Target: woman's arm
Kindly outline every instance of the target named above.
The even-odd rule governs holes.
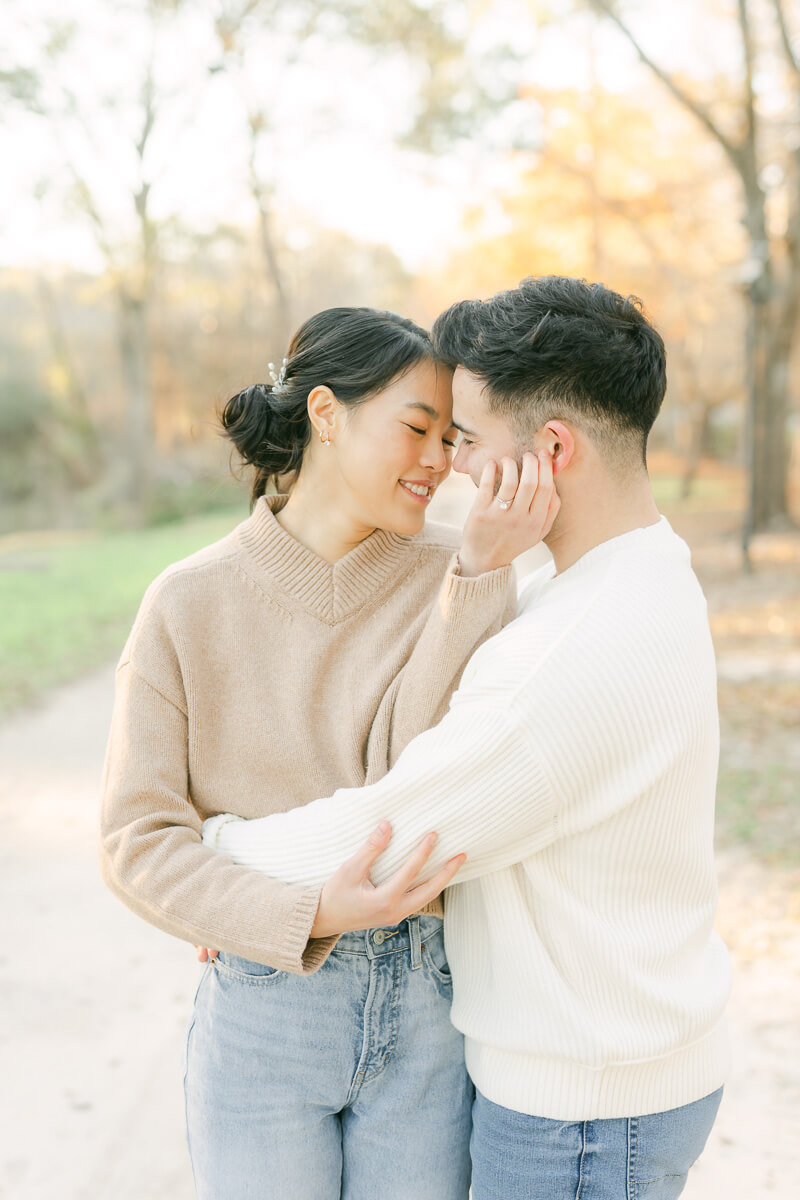
[[[539,543],[549,531],[559,507],[549,459],[526,454],[520,479],[513,459],[503,459],[500,490],[515,497],[510,508],[503,511],[494,499],[495,463],[488,462],[465,526],[460,551],[450,564],[440,590],[409,659],[397,675],[380,706],[370,734],[367,759],[367,783],[379,779],[391,768],[414,737],[437,724],[444,716],[469,659],[484,642],[497,633],[516,615],[516,586],[512,560]]]
[[[466,579],[461,574],[458,558],[454,557],[408,660],[396,676],[381,703],[370,732],[367,750],[367,781],[378,780],[393,766],[406,746],[420,733],[438,723],[445,714],[468,661],[481,644],[500,630],[516,613],[516,589],[513,567],[507,564]]]
[[[103,774],[99,858],[103,881],[134,913],[166,932],[193,943],[212,946],[295,973],[308,973],[322,965],[336,938],[308,941],[319,903],[320,887],[285,884],[233,863],[201,843],[201,819],[188,797],[188,718],[176,686],[156,685],[144,678],[129,659],[118,666],[114,709]]]

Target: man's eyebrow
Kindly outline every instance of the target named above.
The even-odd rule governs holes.
[[[477,433],[461,425],[458,422],[454,421],[452,423],[455,428],[460,432],[466,436],[476,438],[478,437]]]

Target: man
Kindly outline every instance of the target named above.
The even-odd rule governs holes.
[[[517,463],[530,451],[552,464],[562,505],[546,541],[555,561],[532,576],[521,593],[517,618],[474,654],[443,722],[411,743],[385,779],[255,822],[219,817],[207,822],[203,840],[232,857],[291,883],[324,883],[314,935],[397,923],[416,910],[415,881],[464,863],[446,897],[446,944],[453,982],[452,1022],[465,1034],[467,1065],[476,1088],[472,1147],[474,1200],[646,1197],[678,1197],[713,1124],[727,1070],[728,1049],[723,1012],[729,989],[728,953],[712,930],[717,900],[712,846],[718,739],[715,667],[704,599],[684,545],[656,509],[645,467],[646,441],[666,391],[664,344],[637,304],[597,284],[552,276],[528,280],[488,301],[456,303],[433,326],[439,352],[454,365],[454,417],[463,437],[454,466],[490,488],[496,462],[504,466],[495,504],[513,514]],[[353,858],[338,866],[378,821],[386,822]]]

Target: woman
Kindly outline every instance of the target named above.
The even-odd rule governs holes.
[[[339,938],[311,938],[321,891],[283,885],[216,854],[201,844],[202,819],[227,810],[248,818],[288,809],[341,786],[356,786],[382,776],[411,738],[441,718],[468,657],[513,611],[512,572],[508,564],[465,579],[459,572],[456,531],[424,525],[426,506],[449,472],[454,445],[449,370],[437,361],[428,335],[407,319],[367,309],[332,309],[311,318],[296,334],[275,385],[251,387],[230,400],[221,418],[227,434],[254,471],[252,515],[225,538],[167,569],[148,589],[119,664],[115,706],[105,768],[101,862],[105,881],[130,908],[169,933],[221,951],[203,970],[185,1046],[187,1133],[199,1200],[271,1195],[292,1200],[371,1197],[464,1200],[468,1193],[471,1087],[464,1068],[461,1039],[449,1022],[450,988],[437,895],[457,870],[457,862],[417,890],[419,912],[392,930],[350,932]],[[292,478],[290,496],[265,494],[270,482]]]

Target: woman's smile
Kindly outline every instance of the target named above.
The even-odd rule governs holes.
[[[437,485],[431,481],[427,480],[399,480],[399,484],[408,495],[417,502],[426,505],[430,502],[435,491]]]

